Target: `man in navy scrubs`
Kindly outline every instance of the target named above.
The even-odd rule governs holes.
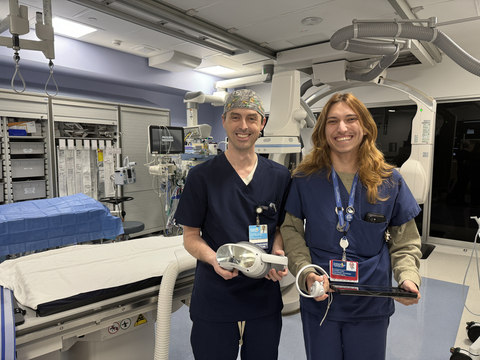
[[[287,274],[287,270],[279,272],[272,269],[264,279],[252,279],[235,270],[228,271],[220,267],[216,260],[216,250],[223,244],[250,241],[261,247],[268,253],[284,255],[282,238],[278,228],[284,217],[284,206],[290,183],[291,176],[287,168],[256,154],[254,150],[255,143],[266,123],[264,107],[261,98],[252,90],[243,89],[232,92],[226,100],[222,121],[228,137],[228,149],[222,154],[191,169],[175,215],[176,221],[184,227],[184,248],[198,260],[190,309],[190,315],[193,322],[191,337],[192,348],[196,360],[236,360],[241,345],[241,359],[246,360],[273,360],[278,358],[278,348],[282,323],[281,312],[283,305],[278,281]],[[253,231],[256,227],[266,231],[264,239],[255,238]]]

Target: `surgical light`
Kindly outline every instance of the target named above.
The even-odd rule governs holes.
[[[57,34],[75,38],[79,38],[90,33],[97,31],[95,28],[75,22],[60,18],[56,17],[52,21],[55,33]]]
[[[262,249],[255,245],[245,241],[237,243],[229,243],[221,246],[217,251],[216,256],[218,264],[223,268],[227,270],[239,269],[246,276],[257,279],[262,278],[268,274],[271,269],[274,269],[278,271],[283,271],[287,268],[288,262],[288,258],[284,256],[268,254]]]

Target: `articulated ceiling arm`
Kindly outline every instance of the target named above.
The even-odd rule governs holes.
[[[435,45],[460,66],[474,75],[480,76],[480,61],[469,55],[447,36],[441,31],[436,28],[436,19],[435,17],[424,20],[417,19],[411,20],[401,20],[361,21],[353,20],[353,24],[339,30],[332,35],[330,42],[333,49],[371,55],[380,55],[389,56],[398,51],[397,44],[387,44],[375,41],[375,38],[409,39],[427,42]],[[414,24],[426,22],[428,26],[420,26]],[[346,78],[354,79],[350,77]]]
[[[0,46],[5,46],[14,50],[14,60],[16,64],[16,68],[15,73],[12,79],[12,89],[16,92],[21,92],[25,91],[25,83],[19,69],[19,64],[20,58],[19,51],[22,49],[41,51],[44,55],[49,60],[50,76],[45,86],[46,92],[49,96],[47,89],[48,83],[52,78],[58,92],[58,87],[53,77],[53,59],[55,58],[54,45],[54,33],[52,23],[51,0],[43,0],[44,10],[44,14],[37,12],[36,17],[36,25],[35,23],[36,36],[41,40],[39,41],[20,39],[20,35],[24,35],[29,32],[28,7],[24,5],[19,5],[17,0],[9,0],[10,9],[10,13],[5,19],[0,22],[0,29],[4,31],[8,28],[13,38],[4,37],[0,37]],[[17,91],[14,86],[14,80],[18,73],[23,85],[23,90]]]

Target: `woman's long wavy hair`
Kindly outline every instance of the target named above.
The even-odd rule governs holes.
[[[330,147],[327,142],[325,131],[327,114],[328,115],[332,106],[339,102],[343,102],[357,114],[365,136],[360,146],[358,153],[358,157],[359,177],[361,182],[367,189],[367,200],[373,204],[378,200],[383,201],[389,197],[382,197],[378,190],[380,185],[384,182],[391,181],[393,166],[386,163],[382,152],[377,149],[375,142],[378,134],[377,127],[370,113],[363,103],[353,95],[348,93],[345,94],[337,93],[330,98],[323,109],[316,123],[311,139],[313,148],[297,167],[292,175],[297,176],[309,176],[316,173],[321,169],[326,169],[328,178],[330,178],[332,168]]]

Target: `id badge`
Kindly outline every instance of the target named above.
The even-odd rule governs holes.
[[[358,266],[358,262],[352,261],[330,260],[330,281],[349,282],[358,283],[359,277]]]
[[[268,227],[265,223],[260,225],[250,225],[249,228],[249,242],[250,242],[258,246],[263,249],[267,249],[268,247]]]

